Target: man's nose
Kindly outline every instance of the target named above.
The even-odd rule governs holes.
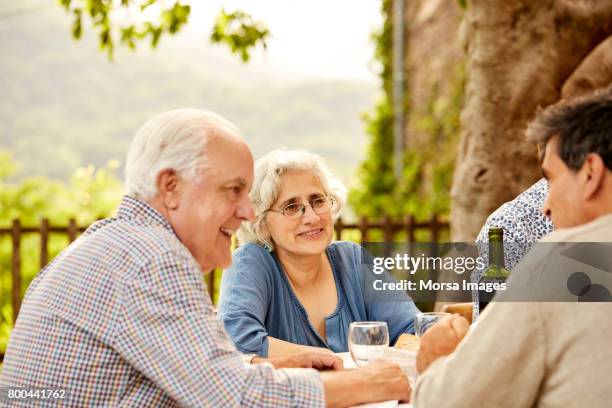
[[[255,220],[255,213],[253,205],[250,201],[251,200],[246,199],[239,207],[237,211],[237,216],[242,220],[251,222]]]

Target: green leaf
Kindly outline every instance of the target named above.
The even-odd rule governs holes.
[[[129,0],[58,0],[61,6],[69,12],[73,13],[74,17],[71,31],[74,39],[81,39],[83,30],[82,13],[86,13],[91,17],[92,29],[97,32],[100,49],[107,52],[109,59],[113,60],[114,44],[113,37],[119,36],[121,44],[134,49],[138,43],[150,35],[150,46],[155,49],[163,35],[168,34],[172,35],[180,31],[184,25],[188,23],[191,11],[191,6],[182,0],[167,1],[163,0],[141,0],[137,2]],[[239,55],[242,61],[247,62],[250,57],[250,50],[259,45],[264,49],[268,48],[265,40],[269,37],[269,31],[263,23],[254,21],[250,15],[242,11],[235,11],[227,14],[223,9],[215,21],[215,26],[210,36],[212,43],[221,43],[227,45],[233,53]],[[159,5],[160,13],[158,18],[136,24],[134,23],[120,24],[114,20],[115,11],[129,8],[132,14],[135,3],[141,12],[154,5]]]
[[[80,11],[75,11],[75,15],[72,28],[72,34],[75,39],[80,39],[82,35],[82,20]]]
[[[72,36],[76,39],[81,39],[84,28],[82,14],[86,12],[91,18],[92,28],[97,34],[100,49],[107,52],[109,60],[113,60],[114,48],[114,38],[120,38],[120,43],[132,49],[136,47],[138,41],[143,41],[149,34],[151,37],[150,42],[152,49],[156,47],[163,34],[173,34],[179,31],[188,21],[191,9],[188,4],[184,4],[179,0],[171,2],[156,0],[139,1],[137,10],[143,11],[154,4],[160,5],[160,17],[156,20],[146,21],[142,23],[133,23],[121,24],[116,21],[115,12],[120,9],[126,10],[130,7],[130,13],[133,13],[133,6],[136,2],[128,0],[59,0],[60,5],[69,12],[73,14],[73,23],[71,29]]]
[[[140,5],[141,12],[142,11],[143,11],[152,5],[156,3],[157,3],[158,0],[147,0],[147,1]],[[125,1],[130,1],[128,0],[122,0]]]
[[[238,10],[228,13],[223,8],[217,17],[210,36],[210,41],[214,43],[226,44],[234,54],[238,54],[244,63],[249,61],[251,49],[259,45],[266,50],[267,46],[266,41],[270,34],[268,29],[262,22],[255,22],[251,16],[243,11]]]
[[[416,126],[419,132],[428,136],[427,143],[413,148],[405,153],[401,180],[396,180],[394,171],[392,86],[392,29],[390,20],[392,0],[382,0],[383,27],[371,35],[376,44],[375,60],[381,67],[380,75],[383,87],[383,95],[371,111],[363,115],[364,124],[370,140],[366,156],[358,171],[361,184],[350,190],[349,201],[359,216],[379,217],[384,214],[394,217],[402,217],[409,214],[421,219],[428,218],[435,214],[448,214],[450,206],[449,194],[454,166],[455,154],[455,145],[459,132],[459,113],[462,107],[465,84],[465,70],[460,66],[457,70],[455,77],[448,79],[453,82],[449,95],[439,96],[435,89],[422,117],[413,117],[412,126]],[[404,111],[410,112],[407,103]]]

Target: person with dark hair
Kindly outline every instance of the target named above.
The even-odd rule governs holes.
[[[475,240],[480,255],[484,260],[483,267],[476,267],[470,276],[473,283],[478,283],[488,264],[488,230],[492,227],[499,227],[504,229],[504,254],[506,268],[511,272],[536,242],[554,230],[553,221],[542,212],[543,205],[549,190],[548,181],[543,177],[512,200],[503,204],[490,214]],[[579,67],[565,83],[561,92],[561,100],[567,101],[574,98],[587,95],[597,89],[610,83],[612,72],[608,69],[612,61],[612,36],[599,45],[588,60]],[[479,291],[475,289],[472,293],[473,306],[472,321],[476,321],[481,311],[479,307]]]
[[[477,327],[469,332],[467,322],[459,316],[449,316],[427,331],[423,337],[417,357],[417,369],[421,374],[413,390],[412,401],[418,408],[437,407],[545,407],[568,406],[605,407],[612,401],[612,390],[608,380],[612,375],[612,349],[608,346],[612,333],[612,304],[601,300],[609,300],[609,289],[599,283],[610,281],[609,255],[612,239],[612,87],[592,95],[566,102],[561,102],[540,112],[527,131],[528,137],[543,147],[542,171],[549,184],[549,193],[543,205],[543,213],[551,219],[557,229],[541,240],[551,244],[532,249],[510,275],[507,288],[529,288],[538,282],[562,284],[566,301],[542,302],[511,302],[499,293],[481,316]],[[563,253],[568,271],[556,269],[559,247]],[[582,300],[592,300],[596,294],[604,294],[596,302],[578,303]],[[585,298],[586,290],[594,292]]]
[[[580,98],[574,101],[562,102],[540,113],[537,119],[527,130],[527,137],[545,147],[543,151],[542,174],[549,181],[550,189],[543,211],[559,229],[585,223],[594,219],[594,213],[599,213],[600,205],[612,205],[612,201],[604,202],[597,201],[595,209],[592,202],[586,209],[582,200],[584,194],[601,194],[600,181],[605,181],[605,176],[612,168],[612,86],[588,96]],[[598,189],[594,191],[588,189]]]

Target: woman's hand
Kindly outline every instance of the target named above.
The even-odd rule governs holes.
[[[314,368],[318,370],[339,370],[343,369],[343,364],[342,359],[328,350],[324,352],[314,351],[308,351],[286,356],[267,359],[256,357],[252,360],[253,365],[260,362],[269,362],[276,368]]]

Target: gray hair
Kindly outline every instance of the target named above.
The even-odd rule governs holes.
[[[150,119],[136,132],[127,155],[125,170],[125,183],[126,193],[137,198],[147,200],[151,199],[157,195],[157,176],[164,169],[174,169],[182,177],[189,179],[197,179],[198,169],[206,165],[206,158],[204,152],[207,143],[211,136],[217,134],[229,135],[240,138],[239,130],[226,119],[212,112],[194,109],[176,109],[159,114]]]
[[[251,201],[255,208],[255,222],[244,222],[237,232],[237,236],[241,244],[253,242],[272,247],[272,243],[269,235],[262,227],[267,210],[276,202],[280,193],[281,178],[284,174],[301,171],[311,171],[321,183],[325,194],[333,198],[336,203],[333,209],[333,221],[337,219],[346,201],[347,190],[343,183],[331,172],[319,155],[301,150],[278,149],[270,152],[256,162],[254,183],[250,195]]]

